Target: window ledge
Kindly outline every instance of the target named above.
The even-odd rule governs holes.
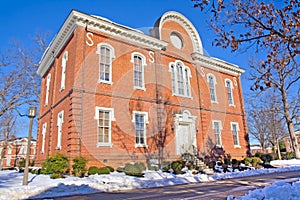
[[[223,145],[216,145],[216,148],[223,148]]]
[[[241,148],[241,146],[239,145],[234,145],[234,148]]]
[[[181,97],[193,99],[193,97],[191,96],[182,95],[173,93],[172,96],[176,96]]]
[[[230,107],[236,107],[235,104],[229,104]]]
[[[135,144],[135,148],[148,148],[148,145],[144,144]]]
[[[217,101],[211,101],[211,103],[215,104],[219,104],[219,102]]]
[[[112,146],[112,143],[97,143],[97,147],[108,147],[112,148],[113,144]]]
[[[137,90],[141,90],[146,91],[146,88],[144,87],[134,86],[134,89]]]
[[[62,147],[60,146],[58,146],[54,149],[57,150],[61,150]]]
[[[100,80],[99,78],[98,83],[101,83],[106,84],[113,85],[113,82],[112,81]]]

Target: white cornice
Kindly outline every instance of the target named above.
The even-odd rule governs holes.
[[[53,62],[55,57],[56,57],[68,40],[73,33],[76,27],[76,25],[74,17],[74,12],[72,11],[71,13],[65,21],[65,22],[57,34],[49,45],[40,62],[40,65],[37,71],[37,75],[43,76],[46,72]]]
[[[245,70],[241,68],[240,68],[236,65],[226,62],[222,60],[210,57],[205,56],[199,53],[192,53],[191,56],[195,63],[198,64],[203,65],[203,67],[206,67],[215,70],[240,76],[241,74],[245,72]]]
[[[89,30],[93,30],[113,36],[121,38],[126,40],[132,42],[139,44],[152,49],[159,50],[163,49],[167,46],[166,42],[160,40],[144,34],[139,31],[123,26],[100,17],[92,16],[73,10],[67,18],[58,33],[50,44],[43,56],[40,62],[40,65],[37,71],[40,76],[44,75],[52,63],[63,47],[69,39],[72,34],[77,26],[87,27]]]

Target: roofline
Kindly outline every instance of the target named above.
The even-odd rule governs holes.
[[[230,73],[236,75],[240,75],[245,72],[245,70],[234,64],[215,58],[206,56],[199,53],[192,53],[192,58],[196,64],[203,64],[203,67],[208,67],[208,68],[220,71],[227,73]]]
[[[43,76],[49,68],[66,43],[72,35],[76,27],[80,26],[83,27],[87,27],[87,25],[90,30],[94,30],[103,33],[122,38],[127,40],[133,42],[137,43],[152,49],[159,50],[164,49],[168,43],[147,35],[138,31],[122,25],[116,23],[100,17],[88,15],[84,13],[74,10],[72,10],[68,16],[59,30],[58,34],[54,38],[48,47],[41,60],[40,65],[37,71],[37,75]]]

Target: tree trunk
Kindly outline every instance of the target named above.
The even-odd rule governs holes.
[[[277,137],[276,142],[276,146],[278,155],[278,159],[281,160],[282,160],[280,149],[279,141]]]
[[[294,131],[294,125],[291,116],[287,99],[287,95],[286,91],[284,87],[284,79],[281,71],[279,72],[280,80],[280,86],[281,86],[280,90],[283,104],[284,110],[284,115],[288,129],[292,145],[292,146],[295,156],[296,159],[300,159],[300,154],[298,142],[297,138]]]

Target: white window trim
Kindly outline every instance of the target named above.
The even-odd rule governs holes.
[[[172,90],[172,95],[175,96],[190,98],[192,99],[191,88],[190,80],[192,76],[191,77],[191,72],[189,67],[185,66],[183,62],[179,60],[175,60],[175,62],[170,62],[169,65],[169,71],[171,74],[172,77],[172,64],[174,68],[174,81],[176,85],[175,86],[175,91]],[[178,81],[177,68],[177,64],[180,63],[183,69],[183,75],[184,91],[184,95],[178,93]],[[185,70],[189,71],[188,72],[188,76],[189,80],[187,82],[185,74]],[[187,91],[188,89],[189,91],[189,95],[186,95]],[[173,88],[173,83],[172,81],[172,86],[171,88]],[[185,84],[188,83],[188,86]]]
[[[212,100],[211,98],[211,102],[214,103],[218,104],[219,102],[218,101],[217,94],[217,90],[216,92],[217,88],[217,86],[216,88],[217,83],[215,75],[211,74],[213,73],[208,73],[207,76],[207,81],[209,90],[209,94],[210,92],[209,77],[211,76],[213,78],[214,82],[214,92],[215,100]]]
[[[134,130],[135,128],[135,115],[144,115],[144,138],[145,144],[136,144],[135,142],[135,148],[148,148],[147,141],[147,132],[146,130],[147,126],[145,125],[149,124],[148,116],[148,112],[137,111],[133,111],[132,116],[132,121],[134,124]],[[136,131],[135,133],[135,138],[136,136]]]
[[[228,96],[227,89],[227,84],[226,83],[229,82],[230,82],[231,88],[231,93],[232,103],[230,103],[228,102],[229,105],[230,106],[235,107],[234,99],[233,95],[233,91],[234,87],[233,88],[233,83],[230,79],[226,78],[225,81],[226,95],[227,94]],[[228,98],[227,96],[227,102],[228,100]]]
[[[50,72],[47,76],[46,83],[46,91],[45,102],[44,106],[47,106],[49,102],[49,98],[50,88],[51,76]]]
[[[61,83],[60,92],[64,90],[65,88],[66,73],[66,69],[68,58],[68,51],[67,51],[65,52],[64,53],[62,59],[62,63],[61,67],[62,67],[61,79]]]
[[[219,124],[220,134],[220,142],[221,144],[220,145],[216,144],[216,147],[220,148],[223,147],[222,136],[222,129],[223,131],[222,121],[220,120],[212,120],[212,127],[214,135],[215,135],[214,128],[215,128],[214,125],[215,122]]]
[[[63,110],[59,112],[57,116],[57,124],[58,128],[57,143],[56,150],[61,150],[62,146],[62,126],[64,122],[64,110]]]
[[[110,44],[106,43],[100,43],[97,45],[97,49],[96,54],[100,55],[99,56],[99,60],[98,64],[99,70],[98,75],[99,79],[98,77],[98,83],[103,83],[112,85],[113,84],[112,79],[112,71],[113,65],[112,67],[112,62],[115,57],[115,53],[114,49]],[[111,57],[110,64],[109,81],[103,80],[100,79],[100,69],[101,53],[101,47],[104,46],[110,49],[110,55]]]
[[[112,143],[111,137],[112,139],[112,121],[115,121],[114,113],[114,109],[112,108],[100,107],[96,106],[95,110],[95,114],[94,119],[97,120],[97,147],[107,146],[112,148],[113,144]],[[110,122],[109,137],[109,141],[108,143],[98,142],[98,129],[99,123],[98,125],[99,121],[99,112],[100,110],[105,111],[109,111],[110,113]]]
[[[44,154],[45,150],[45,139],[47,128],[47,122],[45,122],[44,124],[43,122],[42,129],[42,145],[41,154]]]
[[[232,138],[233,136],[233,125],[236,125],[237,131],[236,129],[237,133],[237,139],[238,145],[235,145],[234,143],[234,148],[241,148],[239,138],[239,133],[240,129],[239,128],[239,124],[236,122],[230,122],[231,128]],[[234,137],[233,139],[233,144],[234,142]]]
[[[145,67],[147,66],[146,61],[146,57],[141,53],[137,52],[133,52],[131,55],[131,59],[130,61],[133,65],[133,74],[134,72],[134,56],[138,56],[142,58],[142,87],[136,86],[134,85],[134,89],[136,89],[146,91],[145,84]],[[133,80],[134,78],[134,73],[133,75]],[[132,83],[134,84],[134,82]]]

